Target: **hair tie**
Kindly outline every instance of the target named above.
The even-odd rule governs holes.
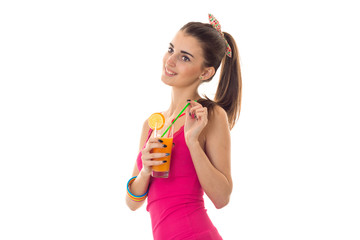
[[[232,51],[230,47],[230,46],[225,38],[225,37],[222,31],[221,30],[221,26],[219,22],[212,14],[208,14],[209,18],[209,21],[210,23],[213,27],[215,29],[219,32],[224,39],[227,47],[226,51],[226,55],[231,58],[232,56]]]

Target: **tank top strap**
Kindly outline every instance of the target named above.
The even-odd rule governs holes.
[[[149,139],[153,131],[153,129],[149,128],[149,130],[147,138],[145,142],[147,142]]]
[[[184,113],[180,115],[179,118],[185,115],[185,113]],[[172,119],[171,123],[173,123],[175,119],[176,118]],[[169,130],[168,136],[169,138],[170,132]],[[171,126],[170,129],[171,130],[173,126]]]
[[[185,113],[182,113],[179,117],[179,118],[185,115]],[[175,119],[174,117],[174,120],[173,118],[171,122],[173,123]]]

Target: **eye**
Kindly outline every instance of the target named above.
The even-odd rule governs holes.
[[[168,50],[169,53],[173,53],[174,51],[172,47],[169,47]]]
[[[186,56],[182,56],[182,60],[185,62],[187,62],[191,60]]]

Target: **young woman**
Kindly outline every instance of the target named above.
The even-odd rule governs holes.
[[[164,83],[172,87],[172,95],[169,109],[163,112],[165,119],[173,119],[177,116],[187,103],[191,103],[183,117],[179,117],[174,125],[174,145],[171,157],[170,173],[168,178],[155,178],[151,176],[152,166],[163,164],[162,161],[152,161],[165,156],[165,153],[151,153],[151,149],[164,147],[160,140],[153,136],[152,130],[148,126],[147,121],[144,122],[140,144],[140,151],[132,174],[133,178],[128,184],[127,204],[131,210],[136,210],[142,205],[147,195],[148,199],[147,209],[150,213],[152,224],[153,235],[155,240],[187,239],[222,239],[220,235],[208,216],[204,207],[203,193],[205,192],[217,209],[222,208],[228,204],[232,190],[232,183],[230,165],[230,130],[234,125],[240,113],[242,82],[237,48],[234,40],[230,34],[221,31],[219,22],[209,13],[210,24],[191,22],[183,26],[171,41],[169,48],[163,59],[163,69],[161,79]],[[212,79],[221,64],[221,70],[219,83],[214,101],[207,98],[201,98],[198,92],[199,85]]]

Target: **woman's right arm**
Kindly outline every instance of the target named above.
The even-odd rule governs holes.
[[[164,157],[166,153],[150,153],[152,148],[162,148],[164,145],[160,143],[157,138],[150,138],[147,143],[144,149],[142,149],[148,136],[149,128],[146,120],[143,125],[139,149],[142,153],[142,160],[143,166],[140,172],[138,169],[136,161],[133,172],[132,177],[137,176],[137,178],[132,183],[129,187],[130,192],[135,195],[141,195],[145,194],[149,186],[150,178],[151,176],[152,166],[164,164],[160,161],[151,161],[157,158]],[[126,202],[129,208],[134,211],[141,207],[145,201],[138,202],[131,200],[126,193]]]

